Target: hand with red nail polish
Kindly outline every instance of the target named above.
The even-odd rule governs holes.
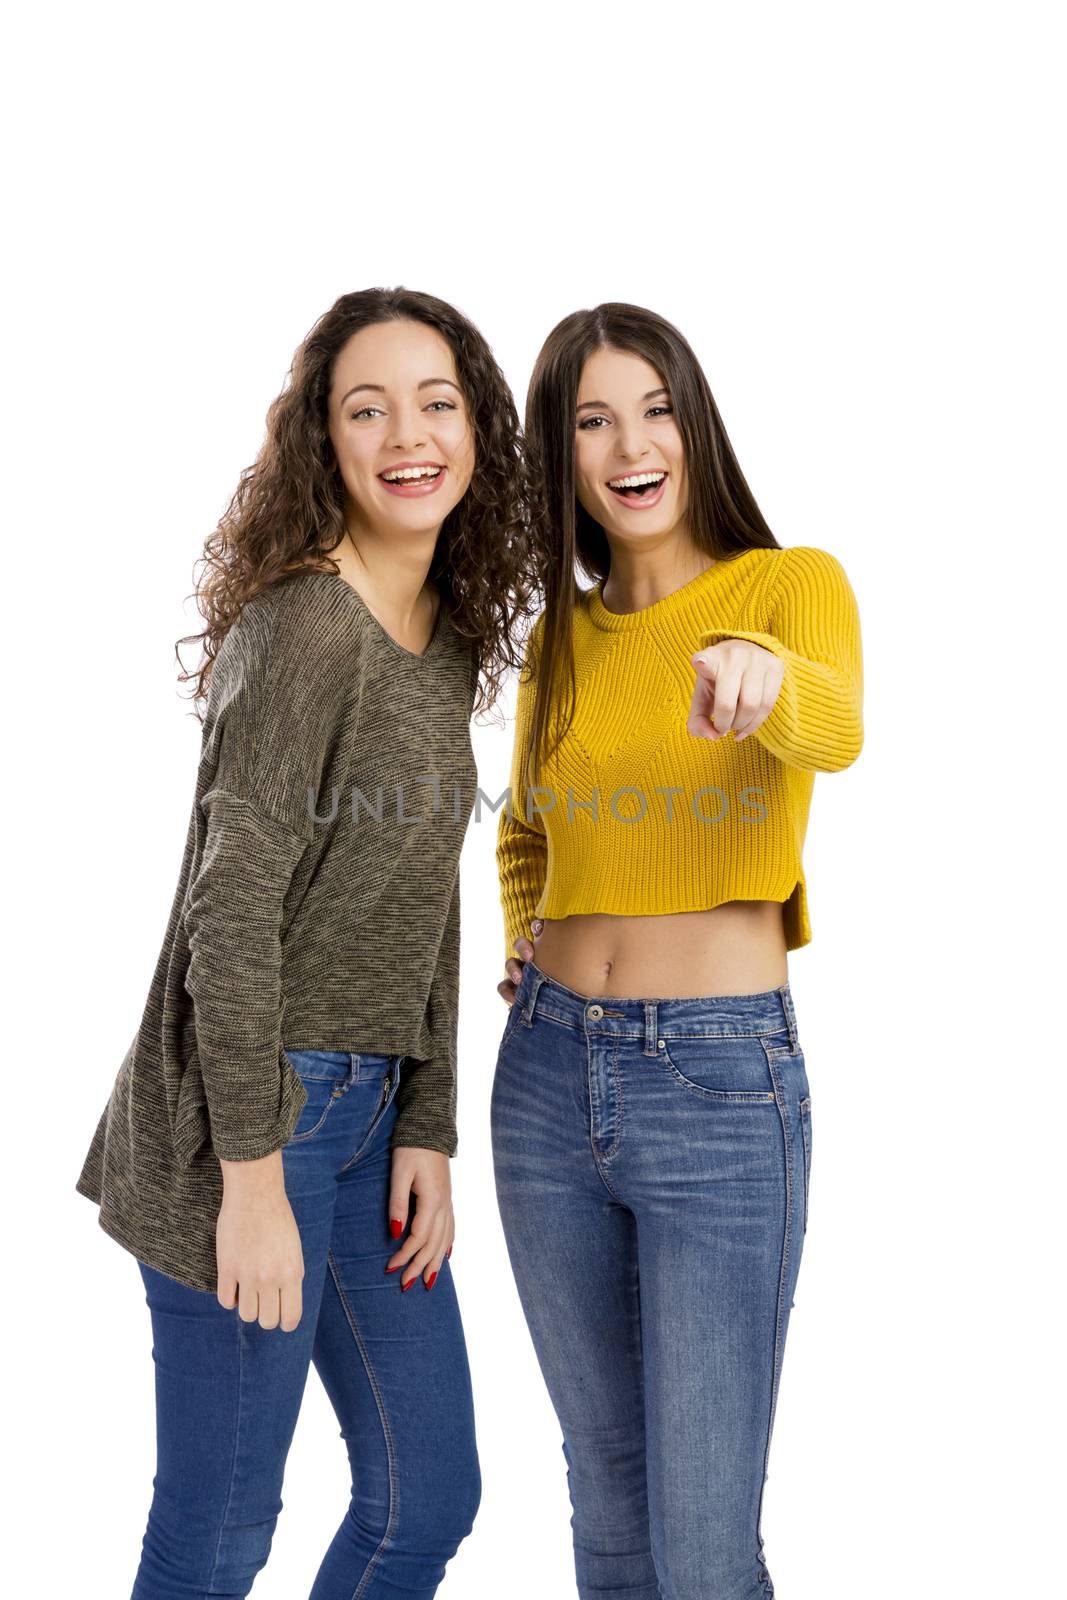
[[[449,1157],[444,1153],[428,1148],[398,1145],[392,1148],[388,1216],[391,1237],[399,1243],[384,1270],[392,1272],[404,1267],[413,1269],[413,1275],[400,1285],[404,1292],[417,1277],[423,1277],[426,1289],[432,1289],[454,1237],[455,1230],[452,1204]]]

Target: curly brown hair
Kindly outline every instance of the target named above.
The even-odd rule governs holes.
[[[687,522],[692,542],[714,559],[726,559],[751,548],[780,548],[739,466],[707,379],[694,352],[680,331],[662,316],[633,304],[610,302],[569,314],[550,332],[536,360],[527,396],[525,439],[528,480],[535,492],[532,514],[532,564],[545,595],[544,617],[536,655],[528,658],[526,678],[538,680],[527,753],[527,774],[541,774],[542,763],[564,735],[573,717],[576,690],[572,638],[573,612],[581,597],[577,571],[596,581],[610,572],[610,547],[604,529],[578,502],[575,487],[575,437],[579,383],[586,359],[600,348],[612,348],[641,356],[659,372],[671,395],[684,448],[689,488]],[[555,735],[549,743],[550,721]]]
[[[442,524],[429,575],[459,632],[478,641],[481,696],[475,710],[487,710],[498,699],[507,671],[520,665],[522,640],[540,591],[529,527],[530,500],[518,417],[512,394],[485,339],[462,313],[437,297],[403,287],[366,289],[341,296],[314,325],[295,353],[285,387],[268,408],[265,439],[254,465],[245,469],[225,513],[205,544],[194,592],[206,629],[176,641],[175,652],[181,669],[181,645],[203,641],[203,659],[194,673],[180,672],[180,682],[195,680],[194,707],[202,721],[215,655],[245,603],[256,593],[281,578],[310,567],[340,570],[329,554],[344,538],[345,488],[329,434],[328,403],[336,357],[351,336],[367,326],[394,319],[421,322],[443,335],[453,351],[459,382],[472,416],[476,463],[468,490]]]

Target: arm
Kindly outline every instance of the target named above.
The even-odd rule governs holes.
[[[390,1147],[411,1146],[438,1151],[452,1158],[456,1153],[458,991],[460,940],[460,880],[458,868],[428,998],[427,1011],[428,1024],[434,1044],[429,1058],[405,1058],[396,1097],[397,1113]]]
[[[213,1150],[221,1160],[253,1161],[281,1148],[289,1140],[307,1095],[297,1077],[285,1067],[280,1036],[281,914],[285,893],[307,842],[244,799],[215,787],[201,801],[208,819],[202,859],[188,893],[184,915],[191,959],[184,985],[193,999],[198,1058],[207,1102]]]
[[[771,652],[783,663],[784,676],[774,707],[754,734],[775,757],[792,766],[829,772],[845,769],[858,757],[863,743],[862,699],[863,679],[860,623],[855,597],[842,565],[829,553],[813,547],[785,548],[778,557],[769,597],[768,632],[711,629],[700,634],[699,650],[729,638],[747,640]]]
[[[510,783],[511,804],[502,809],[498,826],[496,855],[505,928],[505,962],[514,956],[514,942],[518,937],[529,938],[531,921],[542,894],[547,874],[548,843],[542,816],[536,813],[527,818],[527,787],[524,757],[531,729],[536,693],[536,681],[527,678],[524,665],[518,688]],[[536,660],[543,631],[543,616],[532,629],[530,651],[526,660]]]
[[[351,653],[333,629],[291,607],[283,596],[260,595],[249,601],[223,642],[213,668],[203,746],[212,762],[199,803],[207,822],[182,911],[190,954],[185,987],[192,999],[197,1049],[214,1152],[223,1161],[255,1161],[288,1143],[307,1094],[284,1054],[281,1038],[282,912],[293,875],[316,830],[308,809],[308,787],[316,793],[351,671]]]
[[[458,865],[427,1001],[427,1021],[433,1044],[429,1058],[407,1058],[401,1070],[401,1079],[396,1096],[397,1116],[390,1142],[393,1149],[404,1146],[435,1150],[452,1158],[456,1153],[458,991],[460,947],[460,878]],[[473,715],[480,670],[479,653],[472,646],[469,713]]]

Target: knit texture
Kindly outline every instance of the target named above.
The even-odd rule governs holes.
[[[100,1206],[100,1226],[138,1258],[195,1289],[216,1288],[215,1228],[223,1191],[220,1160],[253,1160],[285,1146],[308,1096],[285,1051],[319,1049],[403,1056],[393,1142],[456,1154],[460,854],[478,783],[469,727],[477,681],[476,647],[456,630],[442,604],[433,637],[421,657],[393,641],[352,586],[337,573],[305,571],[271,585],[248,601],[223,641],[213,666],[195,792],[177,890],[142,1018],[99,1121],[75,1188]]]
[[[652,915],[713,908],[732,899],[781,901],[787,949],[797,949],[812,939],[802,854],[815,772],[837,772],[854,762],[863,744],[861,633],[855,597],[841,563],[820,548],[754,549],[715,562],[705,572],[652,606],[621,615],[604,606],[601,583],[582,595],[573,619],[576,701],[572,725],[533,787],[522,764],[533,716],[536,681],[524,667],[518,691],[510,806],[502,810],[498,827],[497,856],[507,959],[535,916],[554,920],[581,913]],[[774,708],[755,733],[738,743],[732,732],[716,741],[691,736],[685,728],[697,675],[690,655],[729,637],[749,640],[778,656],[786,672]],[[531,631],[526,666],[535,669],[543,637],[543,616]]]

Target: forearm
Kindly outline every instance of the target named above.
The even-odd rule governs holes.
[[[190,955],[185,987],[193,999],[197,1054],[207,1103],[213,1149],[220,1159],[240,1163],[257,1160],[278,1151],[288,1141],[307,1093],[285,1060],[280,1038],[281,916],[286,891],[305,844],[247,802],[217,791],[208,804],[208,828],[201,860],[183,911]]]
[[[496,857],[505,930],[505,961],[513,956],[515,939],[529,936],[530,925],[543,891],[547,869],[547,840],[544,834],[526,825],[517,815],[511,820],[502,812],[498,835]]]
[[[784,550],[769,602],[766,631],[748,631],[725,627],[708,629],[699,636],[700,650],[726,639],[746,640],[770,652],[782,663],[783,676],[774,707],[753,734],[783,763],[811,770],[833,772],[851,765],[863,745],[863,675],[860,624],[855,597],[842,567],[829,553],[807,546]]]

